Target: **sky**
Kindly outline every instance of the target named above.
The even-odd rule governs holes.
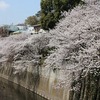
[[[37,13],[40,9],[40,1],[42,0],[0,0],[0,25],[10,24],[8,25],[13,24],[15,24],[24,23],[25,19],[29,16],[31,16]]]

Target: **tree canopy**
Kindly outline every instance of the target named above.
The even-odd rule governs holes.
[[[61,12],[65,11],[69,11],[67,10],[71,9],[80,3],[81,0],[41,0],[41,24],[42,28],[48,30],[50,27],[50,29],[54,28],[54,27],[61,17]]]
[[[37,20],[36,16],[30,16],[25,20],[25,24],[32,25],[33,25],[37,24],[38,20]]]
[[[41,11],[38,11],[35,15],[31,16],[30,16],[25,20],[25,24],[33,26],[32,25],[40,24]]]

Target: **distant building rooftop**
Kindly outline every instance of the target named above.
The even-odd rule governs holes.
[[[33,27],[41,27],[41,24],[35,24],[37,25],[33,25]]]
[[[26,24],[18,24],[15,26],[26,26]]]

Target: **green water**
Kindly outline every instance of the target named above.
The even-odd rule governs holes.
[[[48,100],[44,98],[43,98],[40,96],[34,93],[29,91],[29,90],[23,88],[18,85],[15,84],[4,79],[0,78],[0,100]]]

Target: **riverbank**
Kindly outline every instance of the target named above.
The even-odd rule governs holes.
[[[21,77],[17,76],[13,76],[12,73],[10,73],[9,75],[5,75],[7,74],[5,73],[4,72],[8,72],[3,69],[3,73],[1,73],[1,69],[0,72],[0,77],[1,77],[5,78],[8,82],[8,84],[10,80],[11,82],[10,86],[11,85],[12,86],[14,85],[16,89],[22,88],[22,87],[34,92],[39,95],[48,100],[88,100],[86,99],[95,100],[99,100],[100,98],[100,68],[91,68],[87,73],[87,75],[84,69],[83,71],[82,71],[80,75],[79,79],[75,80],[73,76],[73,78],[72,82],[69,86],[70,86],[69,89],[67,85],[67,87],[61,88],[62,87],[58,88],[55,88],[53,87],[57,80],[56,77],[54,80],[52,76],[48,77],[50,78],[40,77],[39,82],[38,82],[34,84],[34,81],[32,80],[34,76],[33,77],[32,73],[27,73],[26,77],[28,78],[24,77],[26,79],[22,79],[23,74],[21,74]],[[9,72],[12,72],[11,71],[9,68]],[[18,85],[15,85],[16,84]]]
[[[0,69],[0,77],[4,78],[9,81],[13,82],[29,90],[34,92],[39,95],[49,100],[66,100],[68,99],[65,99],[69,97],[65,95],[68,95],[67,91],[68,92],[67,88],[64,89],[63,87],[59,88],[55,88],[55,87],[57,83],[57,77],[58,77],[56,73],[51,72],[49,76],[48,77],[44,77],[41,75],[40,75],[37,73],[27,72],[29,71],[25,72],[24,72],[20,74],[14,75],[11,67],[2,67],[4,68]]]
[[[22,87],[21,86],[7,80],[0,77],[0,100],[48,100],[36,94],[35,93],[28,90]]]
[[[11,81],[39,94],[46,98],[53,100],[100,100],[100,1],[98,0],[87,0],[86,4],[82,5],[80,5],[75,8],[70,12],[65,12],[65,18],[61,19],[55,28],[55,29],[51,30],[47,33],[36,34],[30,35],[32,34],[22,34],[10,36],[8,37],[0,38],[0,76],[6,79]]]

